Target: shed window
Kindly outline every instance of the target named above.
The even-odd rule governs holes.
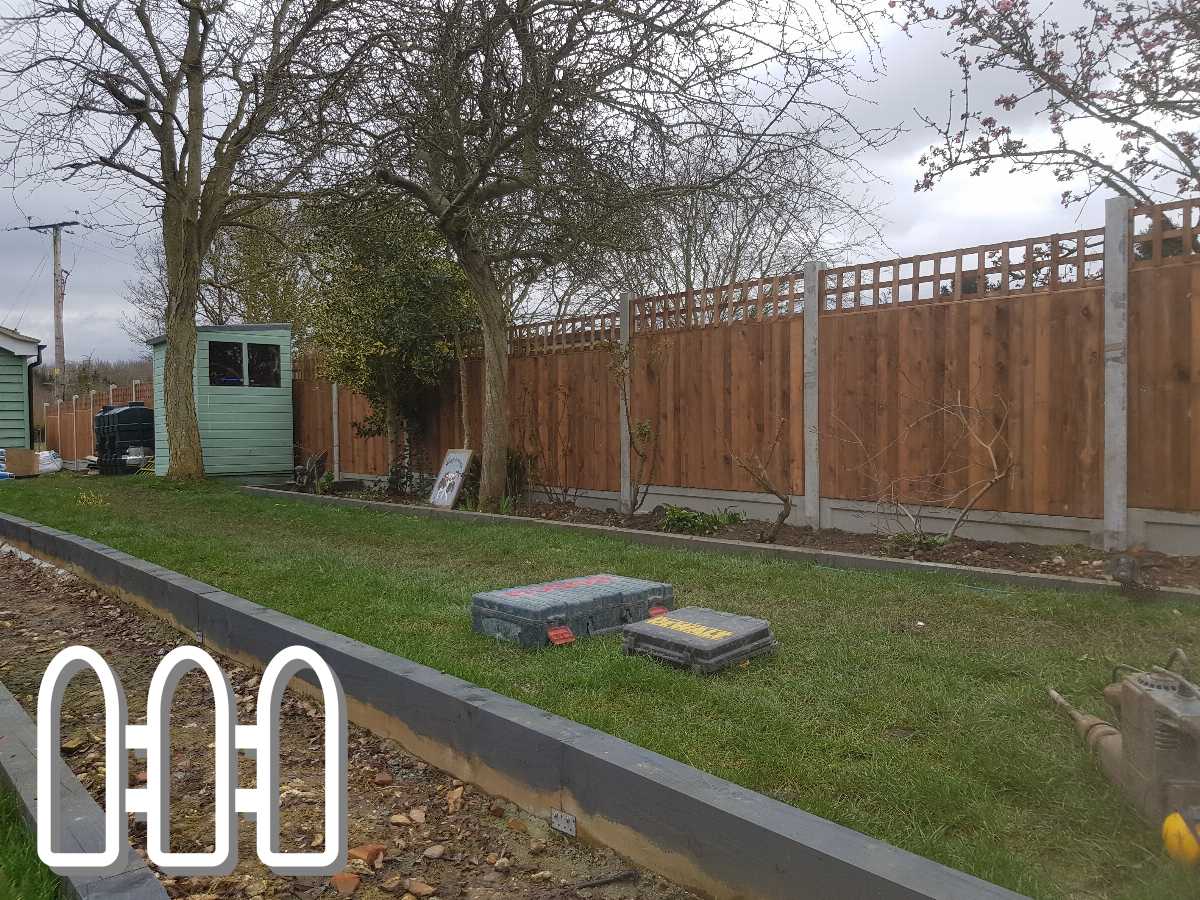
[[[260,387],[280,387],[280,346],[275,344],[257,344],[252,343],[247,344],[249,365],[249,385]]]
[[[243,377],[243,355],[241,343],[212,341],[209,345],[209,379],[211,385],[240,386],[244,384]]]

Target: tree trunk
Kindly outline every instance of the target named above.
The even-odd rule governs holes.
[[[772,526],[767,531],[760,535],[760,542],[769,543],[773,544],[777,539],[780,531],[790,514],[792,507],[792,501],[790,495],[785,494],[781,495],[777,494],[783,505],[781,510]]]
[[[194,369],[197,343],[196,311],[200,287],[200,259],[199,248],[190,228],[185,228],[181,212],[169,199],[163,213],[163,237],[169,295],[165,319],[166,337],[164,368],[164,407],[169,448],[169,464],[167,476],[171,478],[201,478],[205,475],[195,399]]]
[[[405,461],[407,449],[406,432],[406,423],[400,403],[395,397],[388,400],[386,416],[387,442],[389,470],[394,470],[395,466]]]
[[[481,315],[484,357],[484,393],[481,478],[479,497],[479,509],[485,511],[496,511],[506,491],[509,426],[508,393],[508,366],[509,360],[506,319],[489,321],[489,316]]]
[[[454,342],[459,390],[460,394],[460,405],[463,434],[461,447],[467,449],[472,448],[473,440],[469,404],[470,400],[469,381],[460,333],[456,328],[454,334]]]
[[[456,247],[456,254],[465,273],[478,309],[483,341],[484,380],[481,476],[478,507],[484,511],[497,511],[506,489],[509,430],[508,386],[508,312],[501,291],[484,256],[469,248]],[[470,238],[457,234],[446,234],[454,247],[456,237],[463,244]]]

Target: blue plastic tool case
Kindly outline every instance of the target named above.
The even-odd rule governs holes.
[[[471,610],[473,631],[528,648],[543,646],[551,642],[550,630],[555,629],[555,644],[576,638],[616,631],[626,624],[643,620],[655,612],[673,608],[673,586],[668,584],[604,573],[479,593],[472,598]]]

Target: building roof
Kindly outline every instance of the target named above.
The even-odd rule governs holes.
[[[252,324],[210,325],[197,326],[197,333],[243,332],[272,331],[286,330],[290,332],[292,327],[290,323],[256,323]],[[150,338],[146,343],[150,345],[155,345],[167,342],[165,334]]]
[[[21,334],[15,330],[0,326],[0,348],[8,351],[18,356],[29,357],[37,356],[39,349],[43,346],[37,338]]]

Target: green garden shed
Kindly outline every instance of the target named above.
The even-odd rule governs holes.
[[[290,475],[293,471],[293,429],[291,327],[285,324],[199,326],[194,371],[194,388],[206,475]],[[166,475],[169,462],[169,447],[165,417],[164,386],[165,336],[150,340],[153,352],[155,451],[155,474]]]
[[[32,432],[32,382],[30,369],[41,364],[41,351],[45,348],[37,339],[23,335],[13,330],[0,326],[0,448],[31,448]]]

